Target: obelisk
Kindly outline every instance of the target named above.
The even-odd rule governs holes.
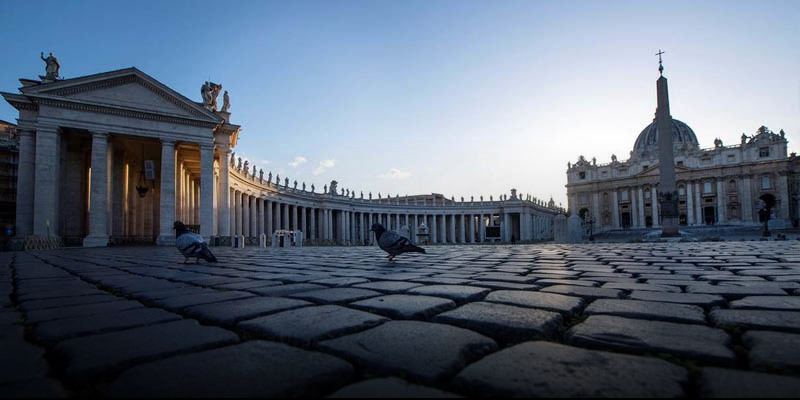
[[[672,237],[679,236],[678,197],[674,164],[673,136],[672,131],[673,123],[669,107],[667,79],[663,75],[663,66],[661,56],[663,52],[659,50],[659,71],[660,75],[657,81],[657,99],[656,124],[658,136],[660,181],[658,187],[658,198],[660,209],[662,232],[661,237]]]

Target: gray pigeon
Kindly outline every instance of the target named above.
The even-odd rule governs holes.
[[[196,257],[196,262],[198,264],[200,257],[209,262],[217,262],[216,258],[210,251],[202,236],[188,231],[185,225],[180,221],[176,221],[173,228],[176,232],[176,246],[185,258],[184,264],[192,257]]]
[[[387,231],[381,224],[377,223],[372,225],[371,231],[374,231],[376,235],[376,239],[380,248],[387,252],[389,261],[392,261],[396,255],[408,252],[427,253],[424,249],[413,244],[408,238],[404,237],[393,231]]]

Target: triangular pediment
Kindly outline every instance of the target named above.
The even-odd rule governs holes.
[[[23,95],[50,100],[61,100],[73,103],[84,103],[91,106],[106,107],[143,113],[148,113],[217,123],[222,121],[222,118],[135,68],[121,70],[22,88]]]
[[[660,175],[659,165],[658,164],[649,167],[635,176],[639,177],[656,177]],[[675,170],[676,174],[685,171],[689,171],[689,168],[681,165],[675,165]]]

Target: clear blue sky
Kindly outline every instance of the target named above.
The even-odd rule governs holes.
[[[19,78],[44,74],[39,52],[55,52],[65,78],[134,66],[198,102],[200,85],[209,78],[230,92],[232,121],[244,126],[237,151],[272,172],[320,186],[336,178],[342,188],[395,194],[440,192],[448,196],[497,195],[512,189],[565,203],[566,164],[582,154],[608,163],[612,153],[625,160],[639,132],[652,120],[655,107],[656,50],[664,49],[673,116],[691,125],[703,147],[711,147],[715,136],[734,144],[743,132],[751,134],[762,124],[774,130],[786,129],[791,151],[800,151],[800,1],[585,1],[285,1],[172,1],[0,2],[0,90],[16,92]],[[17,112],[4,102],[0,106],[0,119],[14,121]],[[307,161],[290,165],[297,156]]]

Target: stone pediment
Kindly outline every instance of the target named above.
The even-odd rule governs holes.
[[[196,123],[218,124],[224,120],[220,117],[135,68],[121,70],[21,88],[22,94],[36,103],[44,103],[60,106],[79,107],[102,112],[110,110],[130,112],[134,115],[147,115],[190,120]]]
[[[660,177],[660,172],[658,164],[649,167],[635,176],[638,177]],[[689,168],[685,167],[686,166],[675,165],[675,174],[686,171],[689,171]]]

